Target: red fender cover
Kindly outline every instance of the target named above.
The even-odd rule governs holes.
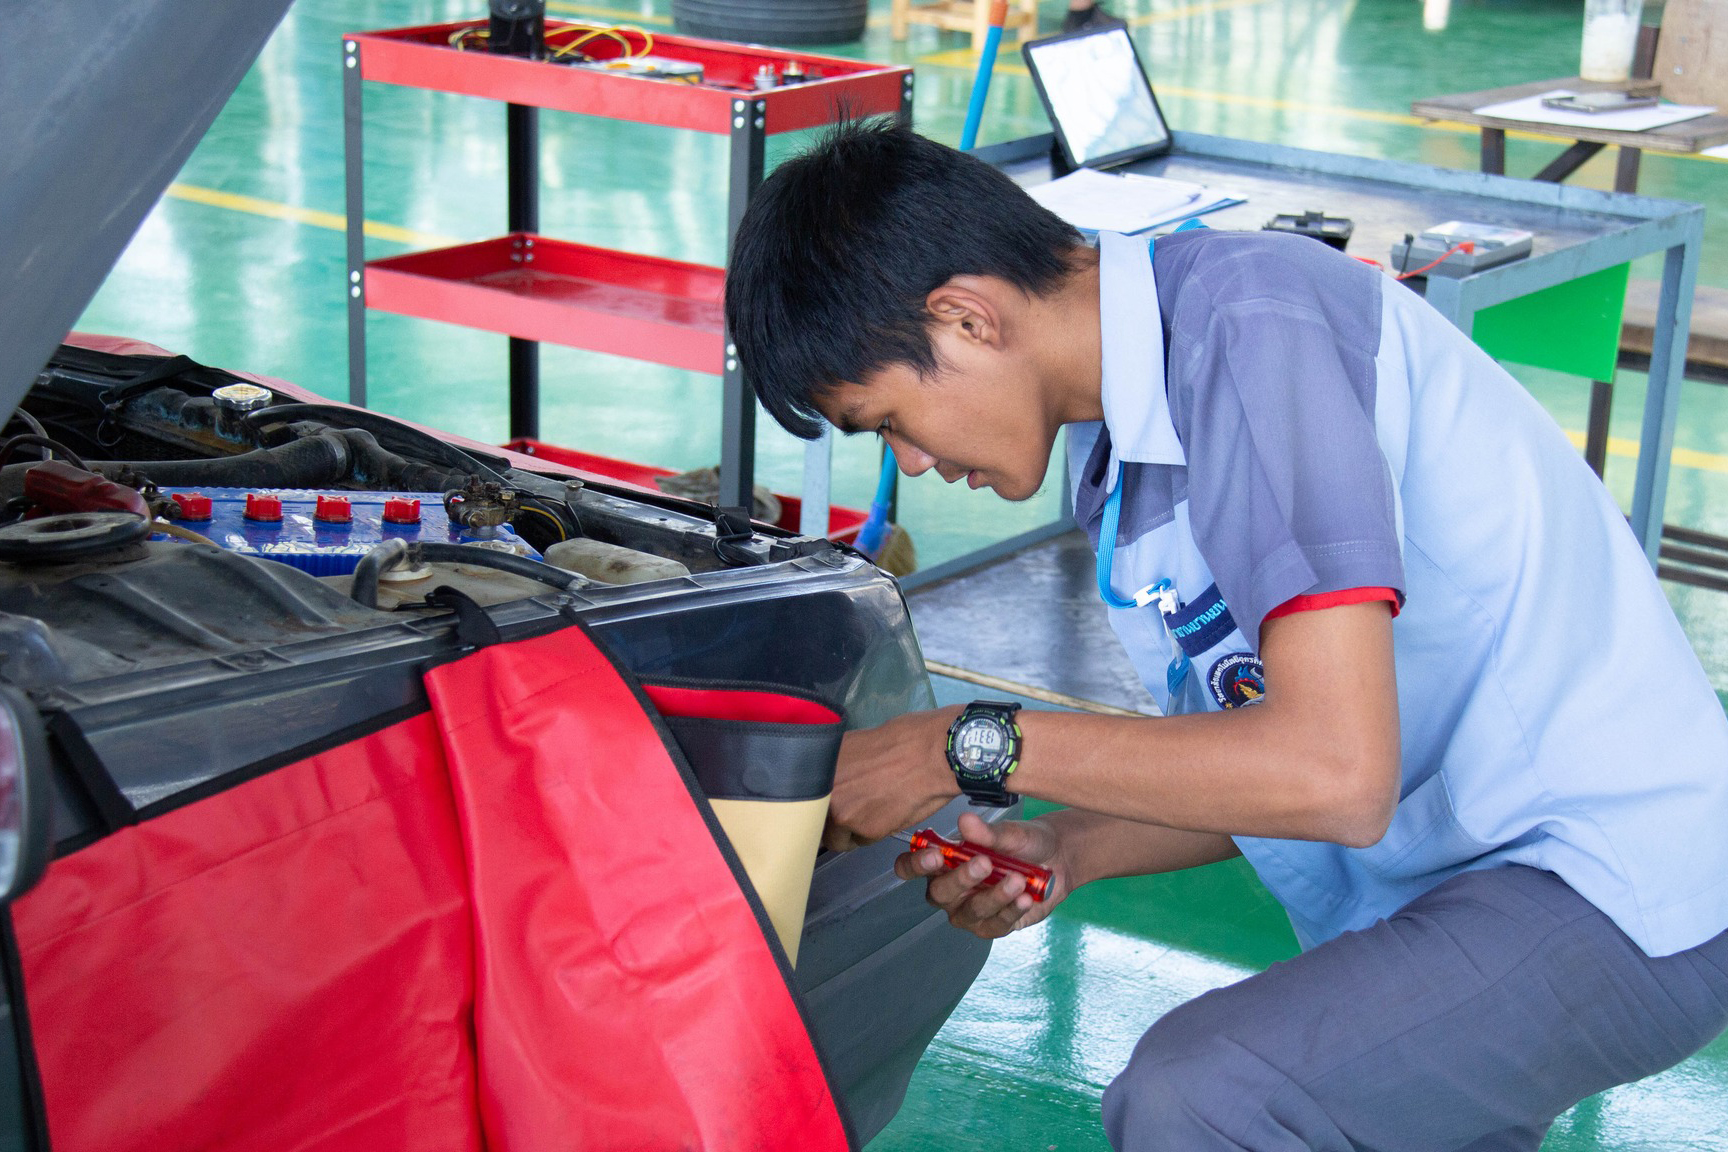
[[[579,627],[516,643],[492,645],[426,675],[432,710],[122,829],[53,863],[42,883],[12,908],[50,1135],[57,1152],[173,1148],[371,1152],[382,1148],[530,1152],[572,1149],[840,1150],[850,1143],[779,954],[680,757],[641,696]]]
[[[424,714],[117,832],[52,864],[43,882],[12,907],[50,1134],[56,1152],[127,1149],[347,1150],[480,1148],[472,1040],[471,919],[460,838],[434,718]]]
[[[849,1140],[776,948],[765,933],[759,909],[746,897],[672,744],[636,692],[585,634],[574,628],[535,639],[486,649],[432,671],[425,679],[444,738],[466,842],[478,953],[476,1018],[482,1113],[489,1146],[514,1152],[555,1148],[765,1150],[846,1149]]]

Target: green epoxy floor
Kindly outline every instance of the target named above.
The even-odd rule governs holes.
[[[334,397],[346,396],[340,34],[350,31],[475,17],[484,0],[300,0],[84,316],[80,328],[143,338],[208,363],[284,377]],[[1096,1099],[1145,1026],[1174,1004],[1287,956],[1295,946],[1272,900],[1237,861],[1185,876],[1109,882],[1078,894],[1044,927],[1006,940],[921,1066],[901,1115],[872,1145],[873,1152],[949,1149],[1103,1149]],[[1448,31],[1424,34],[1415,0],[1115,0],[1132,24],[1168,117],[1177,128],[1461,168],[1476,166],[1475,134],[1416,122],[1407,108],[1418,97],[1568,74],[1576,69],[1581,6],[1574,0],[1483,0],[1455,5]],[[545,114],[543,232],[709,264],[723,259],[725,142],[712,137]],[[368,218],[379,225],[367,248],[375,257],[504,231],[502,113],[496,106],[460,97],[367,86]],[[680,468],[712,464],[718,455],[716,378],[551,347],[544,353],[544,438],[593,451]],[[504,338],[377,314],[369,322],[373,406],[431,425],[499,441],[505,434]],[[1585,1102],[1559,1122],[1545,1147],[1566,1152],[1728,1148],[1728,1040],[1668,1074]],[[1054,489],[1022,506],[943,485],[933,475],[905,484],[900,508],[927,565],[1046,520],[1054,513]],[[865,41],[831,51],[916,65],[918,127],[946,143],[957,141],[974,64],[966,38],[918,28],[904,45],[888,39],[886,0],[875,0]],[[1728,389],[1687,384],[1676,442],[1691,453],[1673,469],[1668,521],[1728,533]],[[1701,283],[1728,289],[1728,169],[1711,160],[1645,156],[1641,191],[1709,205]],[[1670,585],[1669,593],[1719,690],[1728,690],[1728,596]],[[1009,139],[1047,127],[1029,82],[1010,55],[992,90],[981,140]],[[668,30],[670,0],[551,1],[552,14],[597,17]],[[836,445],[835,498],[864,507],[875,482],[876,446],[861,438]],[[1555,373],[1513,369],[1568,429],[1583,428],[1587,384]],[[758,448],[760,477],[783,492],[798,490],[802,447],[764,422]],[[1621,372],[1613,435],[1636,442],[1642,379]],[[1508,169],[1528,175],[1559,149],[1556,143],[1510,140]],[[1611,455],[1608,482],[1623,503],[1630,499],[1633,459]],[[1612,159],[1599,156],[1574,182],[1610,187]],[[943,698],[971,697],[970,686],[941,680]],[[1064,4],[1045,0],[1046,25],[1054,28]],[[771,162],[798,141],[772,141]],[[1648,260],[1633,275],[1657,275]]]

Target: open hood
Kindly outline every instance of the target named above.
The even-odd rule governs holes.
[[[0,73],[0,403],[0,413],[9,415],[96,292],[122,251],[224,105],[286,11],[291,0],[127,0],[53,0],[0,5],[0,42],[6,46]]]

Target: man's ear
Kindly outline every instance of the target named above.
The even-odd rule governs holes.
[[[951,278],[928,294],[925,303],[933,324],[958,340],[983,346],[999,347],[1002,340],[1002,310],[993,290],[994,284],[985,277],[965,275]]]

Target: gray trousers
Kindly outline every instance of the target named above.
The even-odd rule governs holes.
[[[1551,873],[1514,866],[1457,875],[1372,928],[1339,937],[1237,984],[1205,994],[1165,1015],[1146,1034],[1102,1100],[1105,1130],[1118,1152],[1298,1152],[1451,1152],[1532,1152],[1558,1114],[1590,1094],[1667,1069],[1701,1048],[1728,1026],[1728,932],[1691,951],[1652,960],[1598,910]]]

